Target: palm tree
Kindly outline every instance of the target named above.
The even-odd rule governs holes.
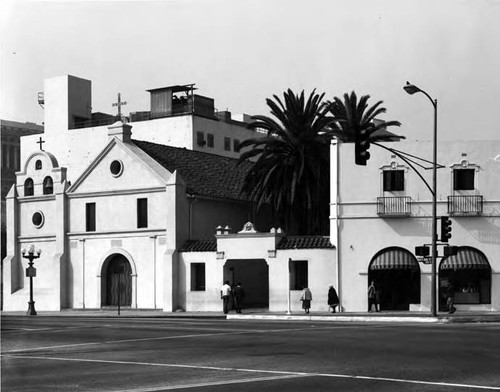
[[[299,96],[289,89],[283,93],[284,102],[276,95],[266,101],[274,118],[263,116],[254,116],[248,127],[266,131],[267,136],[246,140],[241,144],[241,148],[251,147],[241,154],[240,162],[254,157],[258,158],[253,168],[247,175],[243,189],[258,206],[269,204],[275,213],[275,220],[288,234],[311,234],[326,233],[328,225],[329,179],[329,130],[334,118],[327,115],[328,107],[323,100],[325,94],[317,95],[314,89],[306,101],[303,90]]]
[[[363,130],[367,131],[370,141],[381,141],[398,140],[405,137],[395,135],[385,130],[390,126],[399,126],[402,124],[398,121],[383,121],[376,118],[387,111],[381,106],[384,101],[379,101],[374,105],[368,108],[368,103],[369,95],[362,96],[358,101],[354,90],[350,95],[345,93],[342,100],[335,96],[333,102],[328,102],[328,109],[335,119],[335,121],[329,133],[330,137],[334,137],[344,142],[354,142],[356,134]]]

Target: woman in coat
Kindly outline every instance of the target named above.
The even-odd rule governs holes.
[[[300,299],[302,302],[302,307],[305,311],[305,313],[309,313],[309,311],[311,304],[312,298],[312,294],[309,288],[305,287],[302,292]]]
[[[332,285],[329,286],[328,295],[328,300],[329,310],[330,308],[332,309],[332,313],[335,313],[336,312],[336,308],[339,304],[339,299],[337,293],[335,289]]]

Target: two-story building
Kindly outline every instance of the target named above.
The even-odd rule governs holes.
[[[347,311],[364,311],[368,310],[367,287],[373,280],[380,293],[381,310],[404,310],[427,311],[431,308],[431,271],[430,258],[415,256],[415,246],[431,245],[432,209],[432,194],[426,184],[408,164],[396,154],[376,146],[370,148],[371,157],[366,166],[355,166],[354,161],[354,144],[332,143],[331,232],[331,242],[336,248],[338,263],[338,284],[343,309]],[[500,189],[498,185],[500,178],[500,141],[441,141],[438,147],[437,196],[438,237],[442,237],[440,231],[441,216],[451,219],[451,237],[447,243],[438,241],[436,288],[440,310],[444,310],[445,294],[450,288],[454,293],[456,307],[460,310],[476,310],[491,311],[500,309]],[[412,165],[420,171],[427,183],[431,184],[432,143],[424,141],[404,141],[385,145],[407,153],[409,158],[422,166]],[[446,244],[458,246],[458,253],[447,257],[444,253]]]

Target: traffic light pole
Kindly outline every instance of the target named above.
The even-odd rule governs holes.
[[[434,124],[433,145],[433,149],[432,186],[433,190],[432,194],[433,198],[432,203],[432,245],[431,250],[432,254],[431,277],[431,316],[436,318],[437,314],[436,304],[437,294],[436,270],[437,258],[437,100],[433,100],[428,94],[422,91],[431,101],[434,107]]]
[[[436,283],[437,244],[437,100],[432,98],[427,92],[414,85],[407,82],[403,88],[408,94],[412,95],[419,92],[423,93],[431,102],[434,108],[434,121],[433,144],[432,181],[432,191],[432,235],[431,258],[432,262],[431,269],[431,314],[434,318],[437,314],[436,307],[436,294],[437,290]]]

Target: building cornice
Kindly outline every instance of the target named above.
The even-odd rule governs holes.
[[[18,197],[17,201],[20,203],[27,203],[43,201],[49,201],[57,199],[55,194],[50,194],[48,195],[30,196],[22,197]]]
[[[121,190],[103,191],[88,192],[76,193],[68,193],[67,195],[69,199],[78,198],[97,197],[101,197],[121,195],[141,194],[148,193],[157,193],[166,191],[166,187],[148,187],[150,188],[130,189]]]
[[[134,229],[132,230],[112,230],[106,231],[84,232],[70,232],[66,233],[69,240],[95,239],[116,238],[144,237],[159,236],[166,235],[166,229]]]
[[[18,236],[18,241],[21,243],[31,242],[35,241],[38,242],[48,242],[55,241],[56,239],[56,235],[54,234],[50,234],[52,235],[32,235]]]

